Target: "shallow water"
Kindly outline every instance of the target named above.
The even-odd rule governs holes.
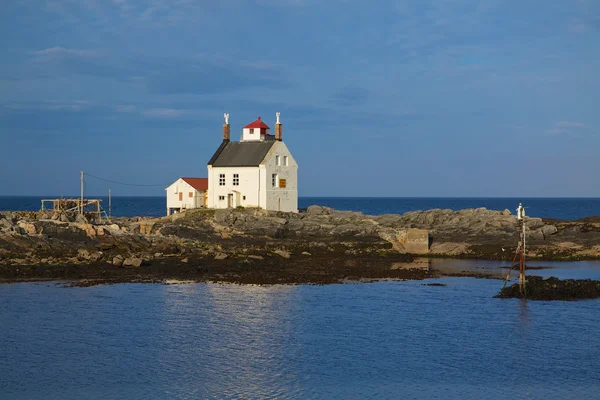
[[[319,286],[249,286],[206,284],[166,285],[129,284],[66,289],[52,283],[0,285],[0,398],[15,399],[86,399],[301,398],[440,398],[469,399],[596,398],[600,392],[600,301],[558,302],[525,302],[514,299],[494,299],[502,281],[470,278],[446,278],[427,281],[391,282]],[[600,273],[600,263],[572,263],[550,270],[535,271],[548,275]],[[446,287],[423,286],[428,282],[446,283]],[[485,265],[469,262],[474,269]],[[437,267],[443,267],[443,260],[436,260]]]

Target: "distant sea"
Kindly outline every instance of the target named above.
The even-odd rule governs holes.
[[[437,208],[458,210],[468,208],[476,208],[483,207],[494,210],[500,210],[509,209],[513,214],[520,201],[524,204],[528,216],[571,220],[600,215],[600,198],[425,198],[409,197],[405,198],[327,197],[299,197],[299,208],[305,208],[311,205],[318,205],[330,207],[340,210],[349,210],[362,212],[371,215],[378,215],[390,213],[404,213],[410,211],[433,209]],[[158,217],[166,214],[165,197],[113,197],[111,212],[113,216],[147,216]],[[0,196],[0,211],[36,211],[40,209],[40,199],[54,198],[58,196]],[[108,212],[108,197],[93,197],[102,199],[102,207]]]

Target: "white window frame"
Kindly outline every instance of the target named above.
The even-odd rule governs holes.
[[[233,174],[233,186],[239,186],[239,174]]]
[[[278,187],[278,174],[272,174],[272,187]]]
[[[288,156],[283,156],[283,164],[284,166],[288,166],[289,164]]]
[[[280,166],[281,164],[281,160],[279,155],[276,155],[275,158],[275,162],[277,166]]]
[[[225,200],[225,196],[221,195],[219,197],[219,201],[221,201]]]
[[[226,181],[225,178],[225,174],[219,174],[219,186],[225,186]]]

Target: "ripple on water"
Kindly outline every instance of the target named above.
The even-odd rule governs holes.
[[[600,301],[564,302],[524,302],[491,298],[499,290],[499,281],[464,278],[446,278],[431,281],[445,283],[445,287],[422,286],[423,281],[319,286],[274,286],[266,287],[208,284],[165,285],[139,285],[131,284],[64,289],[50,284],[0,285],[0,395],[7,398],[47,399],[112,398],[118,399],[273,398],[455,398],[459,399],[552,398],[592,398],[600,392],[598,373],[600,369]]]

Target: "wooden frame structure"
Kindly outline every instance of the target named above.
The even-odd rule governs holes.
[[[98,221],[102,221],[103,215],[108,219],[106,213],[101,206],[101,199],[84,199],[84,200],[77,198],[62,198],[58,199],[41,199],[41,208],[40,212],[45,212],[55,214],[77,215],[81,213],[89,219],[94,219]]]

